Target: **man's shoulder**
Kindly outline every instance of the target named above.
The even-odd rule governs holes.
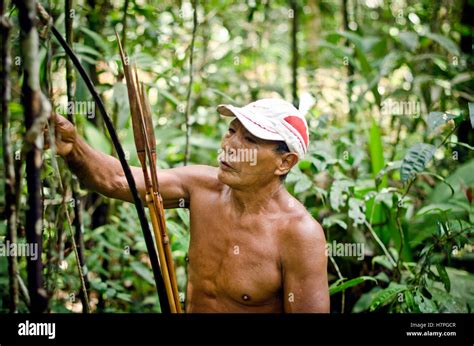
[[[326,243],[324,231],[319,222],[313,218],[303,205],[298,202],[292,207],[286,209],[282,216],[282,220],[280,234],[281,241],[286,245],[284,246],[291,245],[295,248],[299,248],[307,246],[317,246]]]
[[[217,179],[217,175],[218,169],[219,168],[206,165],[189,165],[191,166],[186,166],[181,168],[187,170],[188,174],[192,175],[198,178],[209,179]]]
[[[182,173],[189,180],[188,184],[192,190],[199,190],[203,189],[208,190],[217,190],[221,184],[217,177],[218,172],[218,168],[210,166],[204,165],[190,165],[192,166],[181,167]]]

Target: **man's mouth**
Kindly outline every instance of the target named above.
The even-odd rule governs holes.
[[[219,161],[220,165],[220,167],[224,170],[232,171],[236,171],[237,170],[228,163],[224,161]]]

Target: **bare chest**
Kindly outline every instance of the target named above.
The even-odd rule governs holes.
[[[191,236],[189,252],[188,275],[188,299],[195,300],[210,300],[218,304],[230,306],[234,304],[251,307],[278,304],[281,287],[281,274],[278,247],[274,225],[263,217],[239,217],[216,199],[211,205],[191,203]]]

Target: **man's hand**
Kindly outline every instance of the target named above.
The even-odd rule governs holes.
[[[54,123],[55,131],[55,143],[57,154],[63,157],[67,157],[72,151],[77,140],[78,135],[75,126],[68,120],[64,117],[57,114],[53,114],[52,119]],[[47,139],[44,143],[48,143]]]

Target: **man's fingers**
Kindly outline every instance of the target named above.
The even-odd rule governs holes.
[[[51,140],[55,140],[55,141],[61,138],[62,136],[61,132],[62,133],[64,131],[61,131],[63,126],[67,125],[67,119],[65,123],[63,120],[63,117],[54,112],[52,112],[51,118],[51,122],[46,125],[44,131],[43,130],[44,140],[44,147],[45,149],[49,149]],[[53,130],[54,128],[55,137],[53,138],[50,137],[50,128],[51,126]]]
[[[62,116],[58,114],[53,114],[52,119],[54,123],[56,138],[67,142],[73,140],[75,135],[75,127],[69,120]]]
[[[68,122],[67,119],[60,115],[56,113],[55,113],[53,117],[52,118],[54,123],[56,127],[61,128],[65,126]]]

